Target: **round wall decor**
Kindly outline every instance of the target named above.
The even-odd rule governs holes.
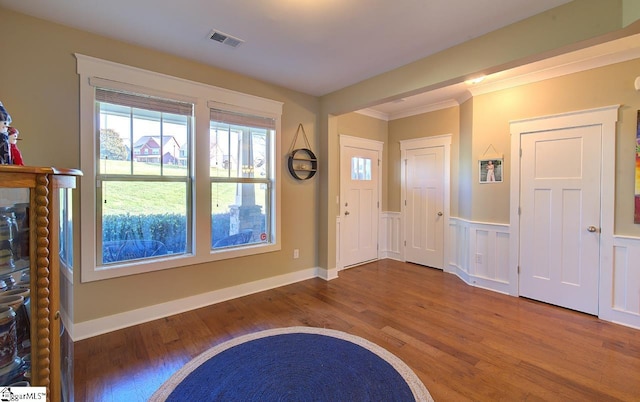
[[[315,155],[312,151],[303,126],[300,122],[289,151],[288,162],[288,168],[290,173],[295,179],[302,180],[307,180],[313,177],[317,171],[317,159]],[[300,132],[301,130],[306,147],[302,148],[294,149]]]
[[[299,180],[305,180],[309,179],[315,175],[317,171],[317,160],[315,155],[309,148],[303,148],[299,149],[296,149],[291,152],[288,158],[288,169],[293,177]]]

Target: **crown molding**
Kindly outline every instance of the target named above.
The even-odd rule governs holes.
[[[488,82],[470,86],[469,90],[473,96],[489,93],[559,77],[640,58],[640,35],[636,35],[616,41],[615,45],[607,44],[597,45],[581,51],[572,52],[495,74],[496,79]],[[510,74],[514,76],[501,79],[500,75]],[[525,69],[532,72],[522,73],[517,72]]]
[[[383,119],[388,121],[434,111],[462,104],[472,97],[576,73],[640,58],[640,33],[609,42],[542,60],[489,75],[481,84],[469,85],[455,84],[451,86],[453,90],[448,92],[441,98],[434,96],[423,105],[413,107],[388,113],[383,113],[371,108],[366,109],[369,116]],[[442,88],[432,91],[432,93],[442,90]]]
[[[446,99],[446,100],[417,107],[390,114],[390,120],[394,120],[398,119],[412,116],[444,109],[452,107],[459,106],[460,102],[455,99]]]
[[[375,109],[366,108],[368,109],[363,109],[355,111],[355,113],[361,114],[370,117],[375,118],[381,120],[387,121],[391,120],[389,114],[374,110]]]

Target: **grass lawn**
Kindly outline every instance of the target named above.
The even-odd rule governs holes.
[[[154,182],[142,181],[102,182],[103,204],[103,215],[127,214],[134,215],[157,214],[173,214],[186,215],[186,182]],[[135,175],[160,175],[160,166],[138,162],[107,160],[101,160],[101,170],[110,174],[117,174],[130,175],[132,168]],[[221,183],[223,184],[212,184],[211,192],[212,206],[212,214],[227,212],[230,205],[235,204],[237,184]],[[165,165],[163,169],[164,176],[187,177],[187,168],[173,165]],[[265,190],[261,189],[261,185],[255,185],[255,198],[257,204],[264,204]],[[218,174],[218,168],[211,168],[211,174]]]

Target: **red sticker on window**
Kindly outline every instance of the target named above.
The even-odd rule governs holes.
[[[264,241],[268,238],[267,237],[266,233],[261,233],[260,235],[260,239],[263,241]]]

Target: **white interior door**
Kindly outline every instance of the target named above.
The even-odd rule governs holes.
[[[345,146],[341,150],[341,196],[340,205],[342,230],[341,239],[341,265],[345,267],[378,259],[379,182],[378,151]]]
[[[405,260],[427,266],[442,269],[444,265],[444,189],[445,181],[444,150],[442,146],[406,150],[405,185]]]
[[[591,314],[598,314],[598,298],[600,219],[601,126],[587,126],[551,130],[522,135],[521,144],[522,153],[521,164],[520,274],[519,279],[520,295]]]

